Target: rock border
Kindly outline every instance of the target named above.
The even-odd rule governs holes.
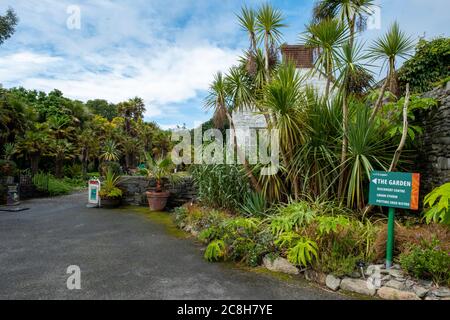
[[[319,284],[335,292],[341,291],[350,292],[363,295],[370,297],[377,297],[386,300],[450,300],[450,288],[443,286],[437,287],[432,281],[414,279],[409,276],[401,269],[400,265],[396,264],[391,268],[387,270],[383,264],[369,265],[364,271],[364,275],[360,273],[356,272],[350,277],[338,277],[332,274],[326,274],[310,269],[300,270],[286,259],[281,257],[273,257],[266,255],[263,259],[262,266],[270,271],[293,275],[303,274],[306,280]],[[199,232],[188,225],[181,228],[197,239]]]

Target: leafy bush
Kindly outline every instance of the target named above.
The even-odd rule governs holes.
[[[224,241],[220,240],[215,240],[210,243],[206,249],[204,256],[206,260],[211,262],[218,261],[224,257],[225,253],[225,245]]]
[[[450,76],[450,69],[448,68],[450,57],[450,38],[439,37],[431,41],[420,40],[416,48],[416,55],[404,63],[403,67],[399,70],[399,79],[400,83],[403,87],[409,82],[413,92],[425,92],[431,90],[433,83],[443,78]]]
[[[447,183],[435,189],[425,197],[424,204],[430,208],[425,211],[425,216],[427,223],[435,222],[450,225],[450,211],[449,207],[450,195],[450,183]]]
[[[82,176],[82,166],[79,164],[72,164],[74,165],[66,166],[64,168],[64,175],[70,178],[77,178]]]
[[[198,197],[202,204],[210,207],[237,211],[250,191],[250,187],[246,177],[242,174],[240,166],[228,165],[194,165],[191,170],[194,181],[198,191]]]
[[[271,229],[274,234],[280,234],[294,230],[298,232],[300,228],[313,221],[317,214],[316,210],[305,201],[296,202],[289,204],[280,206],[278,209],[278,214],[270,218],[270,223]]]
[[[102,175],[106,175],[109,170],[112,170],[113,173],[117,175],[122,175],[123,173],[122,167],[121,167],[120,163],[112,161],[107,161],[109,162],[104,162],[100,164],[99,170]]]
[[[258,217],[264,216],[267,213],[268,209],[268,205],[267,201],[265,197],[262,193],[252,192],[248,194],[247,195],[243,204],[240,205],[240,211],[245,215],[249,217],[255,216]]]
[[[109,169],[106,175],[105,179],[102,183],[99,195],[102,199],[117,199],[121,198],[123,194],[122,190],[117,187],[118,182],[120,178],[121,177],[117,175],[110,169]]]
[[[439,241],[435,240],[431,242],[423,242],[422,245],[413,245],[409,252],[405,252],[400,255],[400,265],[412,275],[418,278],[431,279],[437,284],[450,285],[450,253],[441,249]]]
[[[1,160],[0,158],[0,177],[3,176],[14,176],[17,170],[17,166],[16,163],[10,160]]]
[[[372,261],[374,248],[374,243],[378,228],[368,221],[362,222],[348,215],[348,211],[329,202],[313,202],[301,201],[279,206],[273,215],[263,219],[255,217],[248,218],[231,216],[219,211],[195,206],[186,206],[175,210],[175,222],[182,227],[190,226],[199,232],[199,239],[208,244],[208,252],[204,257],[209,261],[225,260],[243,262],[250,266],[258,266],[265,255],[277,255],[285,257],[292,263],[302,267],[310,265],[316,269],[327,272],[333,272],[339,275],[351,274],[359,260]],[[222,252],[224,255],[215,255]]]
[[[53,175],[44,173],[41,173],[34,175],[32,180],[34,185],[37,189],[37,190],[45,193],[51,196],[63,195],[69,193],[74,189],[68,183],[61,180],[56,179]]]

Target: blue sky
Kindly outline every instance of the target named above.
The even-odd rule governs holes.
[[[147,108],[146,119],[155,121],[165,128],[185,123],[190,128],[196,123],[208,120],[211,116],[202,109],[202,102],[214,73],[218,71],[225,71],[236,62],[243,49],[248,48],[246,34],[239,28],[234,15],[244,2],[231,0],[135,0],[131,1],[93,0],[89,1],[71,0],[0,0],[0,11],[2,15],[8,6],[13,7],[19,15],[20,21],[16,34],[0,47],[0,83],[5,87],[22,86],[26,88],[48,91],[58,87],[67,96],[85,101],[90,99],[101,98],[117,102],[136,96],[144,98]],[[379,0],[381,11],[381,28],[367,31],[362,35],[363,41],[370,41],[382,34],[393,20],[397,20],[405,31],[416,39],[425,35],[428,39],[440,35],[449,36],[450,6],[448,0]],[[296,43],[311,15],[313,0],[282,0],[270,2],[283,11],[288,26],[284,31],[284,42]],[[81,29],[67,28],[68,7],[72,5],[78,6],[81,11]],[[246,5],[257,7],[263,1],[246,1]]]

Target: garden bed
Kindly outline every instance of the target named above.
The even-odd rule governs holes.
[[[361,220],[350,215],[346,216],[331,204],[300,202],[280,207],[269,216],[248,218],[231,214],[223,211],[191,205],[175,209],[175,221],[178,227],[188,232],[207,245],[204,258],[210,262],[223,261],[232,261],[245,264],[251,267],[264,267],[271,271],[294,275],[303,274],[307,280],[315,282],[334,291],[340,290],[385,299],[418,299],[431,300],[450,299],[450,292],[448,285],[450,280],[449,231],[446,227],[436,225],[413,227],[398,226],[396,261],[400,262],[387,271],[383,264],[386,225],[382,222],[373,223],[368,220]]]

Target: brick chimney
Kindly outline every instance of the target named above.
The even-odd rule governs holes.
[[[285,44],[281,46],[281,50],[283,61],[290,61],[294,62],[297,68],[314,68],[314,48],[309,48],[304,45],[289,45]]]

